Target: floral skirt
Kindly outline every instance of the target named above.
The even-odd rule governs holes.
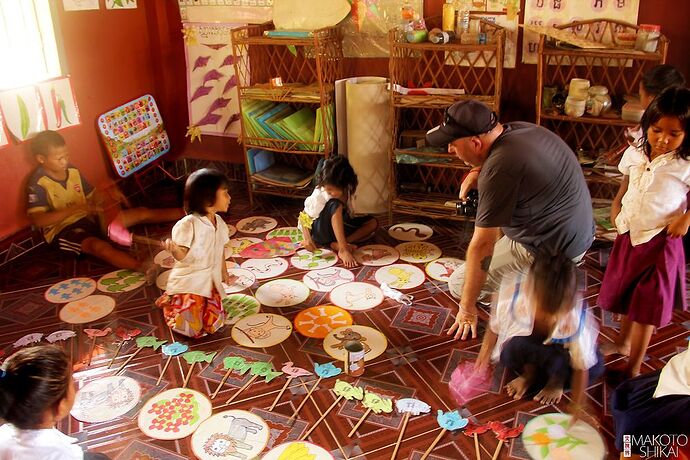
[[[163,309],[166,322],[173,331],[192,338],[197,338],[214,333],[225,324],[225,312],[222,306],[222,301],[218,292],[214,289],[210,298],[205,297],[195,294],[172,294],[165,293],[156,300],[155,305]]]

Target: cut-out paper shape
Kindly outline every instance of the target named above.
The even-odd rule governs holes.
[[[237,365],[241,374],[244,374],[248,369],[252,377],[230,397],[221,407],[230,406],[236,398],[245,390],[259,377],[264,377],[266,383],[268,383],[275,378],[283,374],[280,372],[276,372],[270,362],[248,362],[243,364],[239,362]]]
[[[453,372],[449,383],[449,387],[451,395],[459,406],[462,406],[470,400],[488,391],[490,385],[491,375],[488,369],[482,372],[475,371],[474,366],[474,362],[468,361],[462,361]]]
[[[274,447],[263,456],[261,460],[334,460],[334,457],[325,449],[317,445],[304,441],[292,441]]]
[[[277,226],[277,220],[271,217],[259,216],[245,218],[236,223],[236,227],[239,232],[247,234],[258,234],[270,231]]]
[[[262,240],[258,238],[250,237],[237,237],[229,240],[225,247],[225,258],[227,259],[233,257],[240,257],[240,253],[245,249],[253,244],[260,243]]]
[[[379,268],[375,273],[375,279],[380,284],[386,284],[392,288],[397,289],[412,289],[418,287],[423,284],[426,278],[424,272],[416,266],[405,264],[395,264]]]
[[[147,401],[139,412],[138,421],[139,428],[145,435],[154,439],[167,440],[181,439],[193,433],[203,421],[210,417],[212,412],[211,402],[202,394],[194,390],[183,388],[176,388],[162,392]]]
[[[108,293],[114,293],[129,292],[142,286],[146,282],[146,278],[144,274],[136,271],[126,269],[122,269],[106,274],[99,279],[97,286],[100,291]]]
[[[317,249],[313,252],[307,251],[305,248],[297,252],[290,260],[291,264],[298,269],[307,270],[316,270],[326,268],[334,265],[339,261],[336,253],[328,249]]]
[[[406,242],[415,241],[422,241],[430,238],[433,234],[432,228],[424,224],[410,223],[402,223],[391,226],[388,230],[389,235],[397,240]]]
[[[142,336],[135,339],[137,346],[137,348],[127,359],[116,372],[116,375],[123,371],[128,364],[140,353],[142,349],[152,347],[154,351],[167,342],[167,340],[159,340],[154,336]]]
[[[379,287],[365,282],[352,282],[337,286],[331,292],[329,297],[332,304],[350,311],[359,311],[372,309],[380,305],[384,299],[383,293]]]
[[[175,260],[171,253],[167,249],[159,252],[155,255],[153,260],[155,264],[159,265],[163,268],[169,269],[173,268],[174,264],[175,264]]]
[[[156,281],[156,285],[160,290],[165,292],[167,290],[167,286],[170,275],[172,271],[173,270],[167,270],[162,272],[157,276]]]
[[[53,285],[46,290],[44,296],[47,301],[53,303],[67,303],[72,301],[79,300],[91,294],[95,291],[97,282],[89,278],[72,278],[60,282]]]
[[[310,271],[305,274],[303,278],[303,281],[310,290],[320,292],[330,292],[336,287],[343,284],[351,282],[355,280],[355,275],[349,270],[339,267],[331,267],[322,269]]]
[[[462,417],[457,410],[444,413],[442,410],[438,410],[437,415],[437,422],[442,429],[439,434],[423,454],[420,460],[427,458],[447,431],[452,431],[463,428],[469,423],[468,419]]]
[[[31,344],[35,343],[40,342],[44,334],[42,333],[31,333],[25,335],[13,343],[13,347],[16,348],[22,347]]]
[[[241,357],[225,357],[223,360],[223,366],[226,371],[215,391],[210,395],[210,399],[214,399],[233,371],[237,371],[241,375],[247,372],[250,368],[245,359]]]
[[[128,229],[118,220],[113,220],[108,226],[107,231],[107,235],[109,239],[117,244],[127,247],[131,247],[134,243],[157,247],[163,246],[163,242],[159,239],[150,238],[140,235],[134,234]]]
[[[310,293],[309,288],[302,282],[290,279],[278,279],[266,283],[258,288],[255,294],[258,301],[263,305],[269,307],[288,307],[298,305],[302,303],[309,297]]]
[[[137,9],[137,0],[106,0],[106,9]]]
[[[407,294],[403,294],[402,292],[392,288],[386,283],[381,283],[380,286],[382,293],[383,291],[384,296],[394,300],[399,303],[404,305],[411,306],[414,299],[413,295]]]
[[[387,340],[384,334],[376,329],[367,326],[353,325],[338,328],[328,333],[323,342],[323,347],[327,354],[335,359],[346,362],[348,353],[345,347],[346,343],[350,341],[357,341],[361,342],[364,348],[364,361],[370,361],[381,355],[387,349]]]
[[[59,316],[60,320],[72,324],[82,324],[94,322],[110,314],[115,307],[116,302],[113,298],[102,295],[91,295],[69,303],[60,309]]]
[[[235,277],[230,284],[223,283],[226,294],[231,294],[240,292],[253,286],[256,281],[256,277],[251,271],[240,268],[233,268],[227,270],[230,275]]]
[[[273,258],[269,259],[250,259],[246,260],[241,264],[241,268],[249,270],[254,274],[257,279],[262,280],[280,276],[289,268],[289,264],[285,259],[279,258]]]
[[[355,250],[353,255],[359,264],[370,266],[385,266],[396,262],[400,256],[397,250],[389,246],[383,245],[366,245],[368,246],[363,246]]]
[[[75,419],[87,423],[101,423],[115,419],[125,414],[134,408],[139,402],[141,395],[141,389],[139,384],[135,379],[124,376],[112,376],[97,379],[89,383],[77,391],[73,406],[70,412]]]
[[[38,90],[42,101],[47,122],[46,129],[53,130],[57,130],[79,124],[79,112],[70,81],[70,77],[60,77],[35,84]]]
[[[124,343],[134,338],[143,332],[138,328],[128,329],[122,326],[118,326],[115,331],[115,335],[120,339],[120,342],[113,357],[111,359],[107,367],[109,369],[112,365],[118,356],[121,349]]]
[[[290,239],[294,243],[299,243],[303,241],[303,235],[301,230],[297,227],[280,227],[270,231],[266,236],[266,239],[281,237],[286,237]]]
[[[193,434],[191,440],[192,451],[197,459],[204,460],[231,459],[257,459],[268,443],[271,432],[270,428],[262,418],[255,414],[242,410],[229,410],[215,414],[202,423]]]
[[[237,232],[237,230],[235,226],[227,223],[226,224],[228,228],[228,234],[229,238],[232,238]]]
[[[339,307],[328,305],[320,305],[300,311],[295,318],[294,323],[295,329],[301,334],[307,337],[322,339],[331,331],[340,327],[352,325],[353,321],[352,317],[349,312]]]
[[[297,243],[293,243],[288,237],[278,237],[277,238],[273,238],[253,244],[242,250],[239,255],[244,258],[264,259],[278,257],[285,257],[293,255],[297,248]]]
[[[348,400],[362,400],[364,396],[364,391],[362,387],[353,386],[347,382],[337,379],[332,391],[338,396],[328,409],[322,413],[320,418],[314,423],[310,429],[301,436],[300,440],[307,439],[310,434],[340,401],[344,398]]]
[[[76,336],[75,332],[71,330],[59,330],[50,334],[45,337],[46,341],[52,344],[53,343],[71,338]]]
[[[490,427],[487,425],[481,425],[470,423],[469,422],[463,431],[463,434],[474,439],[475,451],[476,459],[481,460],[480,446],[478,439],[478,435],[486,432],[490,430]]]
[[[333,363],[329,362],[324,364],[314,363],[314,371],[318,377],[318,378],[298,407],[294,411],[289,420],[290,424],[295,419],[301,409],[314,391],[323,379],[334,377],[342,373],[342,369],[335,366]]]
[[[571,419],[570,414],[551,413],[536,416],[527,423],[522,434],[522,439],[526,452],[533,458],[543,459],[548,458],[578,459],[583,458],[606,458],[606,445],[599,432],[593,427],[582,420],[578,420],[574,425],[570,427]]]
[[[19,141],[23,141],[28,139],[34,134],[44,130],[45,126],[43,122],[42,109],[41,103],[35,86],[29,86],[0,92],[0,108],[3,114],[5,126],[10,134]]]
[[[425,269],[428,276],[435,280],[443,282],[448,282],[454,271],[459,269],[463,269],[465,262],[461,259],[450,257],[442,257],[426,264]]]
[[[426,403],[420,400],[412,398],[404,398],[395,401],[397,411],[403,415],[402,426],[394,447],[393,452],[391,456],[391,460],[395,460],[398,451],[401,443],[403,440],[406,428],[410,418],[413,415],[417,416],[423,413],[425,414],[431,412],[431,407]]]
[[[156,385],[157,386],[159,385],[171,361],[174,356],[178,356],[188,351],[189,347],[186,344],[178,342],[174,342],[162,346],[161,350],[163,355],[167,357],[165,364],[161,371],[157,380]]]
[[[351,437],[357,430],[372,411],[376,414],[393,412],[393,403],[392,399],[379,396],[381,395],[366,391],[361,404],[367,409],[358,421],[353,427],[347,437]]]
[[[287,360],[284,364],[281,370],[287,377],[285,384],[283,386],[271,405],[268,410],[269,412],[273,410],[285,391],[289,386],[291,382],[294,378],[300,378],[306,376],[312,375],[312,372],[305,369],[293,366],[293,362]]]
[[[425,242],[406,242],[398,245],[394,248],[400,253],[400,259],[407,262],[414,263],[428,263],[441,257],[442,253],[441,249],[437,246],[431,243]]]
[[[93,353],[95,349],[96,341],[98,337],[104,337],[108,335],[113,331],[109,327],[105,329],[84,329],[83,331],[88,337],[92,339],[90,349],[88,355],[88,360],[86,365],[90,366],[92,361]]]
[[[198,68],[202,68],[206,66],[211,57],[210,55],[208,56],[198,56],[194,62],[193,71],[197,69]]]
[[[241,319],[234,325],[231,331],[231,336],[239,345],[254,348],[264,348],[276,345],[287,339],[290,335],[292,331],[292,323],[286,318],[279,315],[263,313],[259,313]]]
[[[194,368],[197,363],[211,363],[217,352],[208,353],[201,351],[190,351],[183,354],[182,357],[190,366],[190,367],[185,377],[182,387],[186,388]]]
[[[65,11],[77,11],[92,10],[96,10],[100,9],[99,0],[63,0],[63,7]]]
[[[225,324],[230,325],[234,324],[241,319],[259,312],[261,305],[256,298],[245,294],[230,294],[221,301],[226,314]]]
[[[518,425],[517,427],[511,428],[506,427],[502,422],[493,421],[488,423],[488,425],[494,433],[499,442],[493,455],[491,459],[497,459],[503,444],[509,442],[510,439],[520,436],[523,431],[525,426],[522,424]]]

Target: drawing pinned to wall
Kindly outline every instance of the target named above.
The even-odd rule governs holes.
[[[106,0],[106,9],[137,9],[137,0]]]
[[[65,11],[72,11],[95,10],[99,10],[99,0],[63,0],[63,6]]]
[[[0,106],[6,127],[10,135],[20,142],[26,140],[32,135],[45,129],[43,118],[43,110],[35,86],[32,86],[0,92]]]
[[[80,122],[78,108],[69,77],[60,77],[36,85],[45,111],[47,129],[56,130],[79,124]]]

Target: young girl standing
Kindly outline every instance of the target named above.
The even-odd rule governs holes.
[[[375,232],[378,226],[377,220],[370,216],[351,217],[351,201],[358,185],[357,176],[346,157],[337,155],[324,160],[322,171],[317,175],[317,186],[310,197],[305,200],[305,206],[299,217],[299,226],[302,230],[303,236],[303,246],[308,250],[313,252],[317,246],[330,246],[343,261],[346,267],[352,267],[357,264],[351,252],[357,247],[352,243],[360,241]]]
[[[163,308],[167,324],[176,332],[192,338],[197,338],[215,332],[224,325],[225,313],[221,302],[225,293],[222,282],[231,282],[231,278],[227,271],[224,259],[224,246],[229,240],[228,227],[217,213],[227,212],[231,199],[228,190],[227,178],[221,172],[211,169],[202,169],[192,173],[186,181],[184,199],[187,215],[175,224],[172,231],[172,239],[167,239],[164,244],[176,260],[169,277],[166,292],[156,301],[156,305]]]
[[[631,146],[625,152],[618,168],[624,176],[618,193],[612,204],[612,219],[619,234],[614,243],[599,295],[599,304],[602,309],[626,315],[621,324],[621,333],[607,351],[629,356],[626,372],[631,378],[639,374],[643,359],[654,329],[670,323],[674,307],[686,310],[685,291],[685,259],[681,237],[687,233],[690,222],[690,214],[687,210],[687,195],[690,188],[690,164],[687,160],[690,155],[690,89],[673,87],[665,90],[653,100],[643,115],[641,124],[643,135],[637,146]]]

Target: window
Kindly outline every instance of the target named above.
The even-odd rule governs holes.
[[[14,88],[29,85],[62,75],[56,38],[50,8],[50,0],[0,0],[0,60],[2,68],[0,72],[0,90]]]

